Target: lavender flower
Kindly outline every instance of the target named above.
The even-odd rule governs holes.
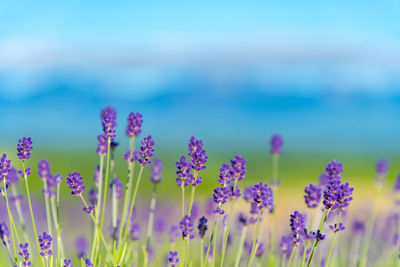
[[[19,244],[20,250],[21,250],[18,254],[22,257],[23,261],[23,266],[28,267],[26,266],[31,266],[31,262],[29,260],[30,252],[29,254],[28,247],[28,243],[22,244],[23,243]]]
[[[140,225],[136,224],[132,224],[130,228],[130,236],[132,240],[139,240],[141,235],[141,229]]]
[[[108,138],[105,134],[101,134],[97,136],[98,141],[98,145],[96,151],[97,154],[99,155],[103,155],[103,156],[107,154],[108,152],[108,143],[107,138]]]
[[[135,150],[131,153],[131,151],[129,150],[125,152],[124,157],[125,160],[132,163],[139,160],[139,151]]]
[[[182,237],[185,238],[193,239],[194,235],[193,236],[194,225],[193,221],[191,217],[187,215],[186,214],[180,223],[179,226],[182,231]]]
[[[231,170],[229,165],[224,163],[221,167],[218,181],[221,185],[221,186],[226,187],[231,183],[231,176],[232,178]]]
[[[39,241],[40,250],[41,250],[40,254],[42,257],[46,257],[52,255],[51,245],[52,239],[52,237],[45,232],[44,232],[42,236],[39,235],[38,239]]]
[[[305,220],[304,215],[297,211],[294,212],[294,213],[290,215],[290,222],[291,232],[293,237],[293,241],[295,245],[296,245],[302,242],[302,237],[305,231]]]
[[[192,164],[187,160],[186,160],[185,156],[181,156],[180,161],[176,162],[176,166],[178,170],[177,169],[176,173],[178,177],[176,180],[177,183],[179,187],[185,186],[185,187],[192,183],[192,182],[194,179],[193,175],[191,174]]]
[[[89,191],[89,197],[88,195],[89,201],[89,202],[91,205],[95,205],[97,202],[97,190],[93,188]]]
[[[163,170],[162,165],[162,161],[161,159],[155,158],[151,168],[151,172],[150,181],[155,184],[160,183],[162,179],[161,174]]]
[[[339,224],[330,225],[329,228],[335,233],[339,232],[340,231],[344,231],[345,229],[345,225],[344,227],[343,223],[340,222]]]
[[[252,193],[251,212],[252,214],[256,214],[263,208],[267,208],[271,211],[274,205],[273,194],[273,193],[272,189],[266,184],[262,184],[260,181],[259,183],[253,186],[252,187]]]
[[[170,228],[169,233],[169,238],[171,243],[175,242],[177,237],[179,237],[180,233],[180,230],[178,226],[174,225],[173,224]]]
[[[243,180],[244,176],[246,173],[247,172],[246,167],[246,161],[242,156],[236,155],[235,158],[230,160],[232,168],[231,171],[231,176],[234,181],[236,180],[241,181],[239,180]]]
[[[24,161],[30,158],[31,152],[31,151],[33,148],[32,141],[30,137],[26,138],[26,137],[21,138],[23,139],[19,139],[17,146],[17,154],[18,158]]]
[[[121,199],[123,195],[123,184],[118,177],[115,176],[111,183],[110,184],[110,194],[112,198],[114,192],[114,188],[115,186],[116,197],[117,199]]]
[[[87,207],[83,207],[83,211],[86,213],[90,214],[94,211],[95,207],[94,205],[90,205]]]
[[[85,261],[86,267],[93,267],[93,263],[89,260],[91,259],[86,259]]]
[[[194,171],[198,171],[202,170],[206,168],[205,163],[207,162],[208,156],[207,157],[206,152],[203,148],[203,143],[201,140],[197,140],[192,136],[189,142],[189,151],[188,155],[192,158],[193,169]]]
[[[376,171],[379,176],[385,176],[387,174],[388,170],[388,166],[389,166],[388,162],[385,158],[381,158],[383,159],[378,160],[376,164]]]
[[[270,153],[273,154],[278,155],[282,153],[283,139],[281,135],[273,135],[270,142],[271,146]]]
[[[116,129],[115,131],[116,124],[115,119],[116,121],[116,113],[114,108],[110,107],[105,107],[101,112],[101,121],[104,133],[108,141],[108,139],[112,141],[115,139],[115,135]]]
[[[71,194],[74,195],[81,195],[83,192],[85,188],[85,187],[83,184],[83,179],[79,172],[76,171],[72,173],[69,173],[67,179],[66,178],[67,184],[68,184],[70,189],[72,189]]]
[[[329,175],[325,174],[327,173],[322,173],[321,175],[320,173],[319,180],[319,185],[322,187],[327,185],[329,181]]]
[[[218,187],[214,189],[213,194],[213,201],[218,205],[213,211],[215,214],[220,215],[224,214],[224,210],[223,210],[219,207],[226,202],[229,196],[229,190],[225,187]]]
[[[18,183],[19,179],[17,170],[13,167],[11,167],[8,172],[8,176],[6,181],[7,183],[7,185],[16,184]],[[0,176],[1,178],[1,173]]]
[[[1,222],[3,223],[0,223],[0,237],[4,245],[7,246],[8,243],[9,245],[9,235],[10,233],[6,223],[5,222]]]
[[[394,187],[395,192],[398,193],[400,192],[400,172],[397,176],[396,181]]]
[[[327,166],[326,167],[326,173],[329,177],[329,180],[338,180],[339,184],[341,180],[340,174],[343,173],[343,165],[335,159],[333,161],[329,162]]]
[[[350,187],[348,183],[341,184],[339,185],[335,184],[335,182],[330,182],[324,191],[323,197],[324,197],[323,203],[326,209],[329,209],[334,210],[338,208],[343,209],[347,207],[350,203],[353,198],[351,196],[354,189],[354,188]]]
[[[11,167],[11,161],[9,160],[7,160],[7,158],[6,154],[3,154],[0,160],[0,175],[6,178],[6,181],[9,174]]]
[[[320,187],[316,185],[312,184],[311,184],[305,188],[304,193],[305,191],[305,197],[304,195],[305,201],[305,202],[308,208],[314,208],[318,207],[319,203],[320,203],[322,191]]]
[[[265,251],[265,248],[264,243],[259,243],[257,247],[256,254],[254,255],[258,258],[260,258],[264,255]],[[257,242],[258,244],[258,239]]]
[[[149,136],[144,138],[142,142],[141,140],[142,145],[140,148],[140,154],[141,158],[139,158],[139,161],[142,167],[143,166],[148,165],[152,163],[150,159],[154,154],[154,146],[155,144],[150,134]]]
[[[73,266],[70,259],[67,260],[66,258],[64,261],[64,267],[73,267]]]
[[[202,239],[203,238],[208,228],[207,224],[208,220],[204,216],[200,218],[198,222],[198,227],[197,227],[199,231],[199,235]]]
[[[127,122],[126,135],[129,137],[137,137],[141,132],[141,126],[143,122],[142,117],[142,115],[138,112],[136,113],[132,112],[128,114]]]
[[[168,262],[169,262],[171,267],[175,267],[178,266],[179,262],[178,253],[177,251],[170,251],[169,253]]]
[[[79,258],[83,258],[87,256],[86,255],[88,247],[87,241],[85,237],[84,236],[80,236],[76,239],[75,244],[77,253],[77,257]]]
[[[279,246],[283,255],[287,256],[288,258],[292,250],[293,246],[293,239],[292,235],[288,235],[290,236],[282,236]]]

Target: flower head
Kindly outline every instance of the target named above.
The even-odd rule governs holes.
[[[376,164],[376,171],[379,176],[385,176],[387,174],[389,165],[388,161],[384,158],[382,158],[378,160]]]
[[[185,156],[181,156],[180,161],[177,161],[176,164],[177,169],[176,173],[178,177],[176,180],[177,183],[179,187],[186,186],[187,186],[193,182],[194,178],[191,172],[192,166],[192,165],[188,159],[187,161]]]
[[[135,112],[131,112],[128,116],[127,121],[126,135],[129,137],[134,137],[138,136],[141,132],[142,131],[141,128],[143,122],[142,117],[142,116],[139,112],[133,113]]]
[[[85,187],[83,184],[83,179],[79,172],[76,171],[72,173],[69,173],[67,179],[66,178],[67,184],[68,184],[70,189],[72,189],[71,194],[74,195],[78,195],[82,194],[85,188]]]
[[[139,153],[140,155],[139,151],[135,150],[131,153],[131,151],[129,150],[124,153],[124,159],[129,162],[132,163],[139,160]]]
[[[85,259],[85,263],[86,267],[93,267],[93,263],[89,260],[91,259]]]
[[[208,228],[207,224],[208,220],[204,216],[200,218],[198,222],[198,227],[197,227],[199,231],[199,235],[202,239],[203,238]]]
[[[326,173],[328,176],[330,181],[331,180],[337,180],[339,184],[341,181],[341,175],[343,172],[343,165],[335,159],[333,161],[329,162],[327,166],[326,167]]]
[[[103,155],[103,156],[107,154],[108,150],[108,140],[107,142],[108,136],[104,134],[99,134],[97,138],[98,142],[98,147],[97,145],[96,153],[99,155]]]
[[[395,192],[398,193],[400,192],[400,172],[397,176],[396,181],[394,187]]]
[[[305,220],[304,215],[297,211],[294,212],[294,213],[290,215],[290,224],[292,235],[294,239],[293,241],[295,245],[302,242],[302,237],[305,232]]]
[[[188,155],[192,158],[193,170],[198,171],[202,170],[206,168],[205,163],[207,162],[208,156],[206,155],[206,151],[203,148],[203,143],[201,140],[197,140],[192,136],[190,140],[188,145],[189,151]]]
[[[270,152],[272,154],[274,154],[278,155],[282,153],[283,139],[281,135],[273,135],[270,142],[271,147]]]
[[[269,210],[273,209],[274,204],[273,195],[273,190],[266,184],[259,182],[259,183],[252,186],[252,193],[251,212],[252,214],[256,214],[263,208],[268,208]]]
[[[3,243],[3,244],[7,246],[9,243],[9,235],[10,233],[6,223],[5,222],[1,222],[3,223],[0,223],[0,237]]]
[[[65,259],[64,262],[64,266],[62,267],[73,267],[72,263],[70,259]]]
[[[230,160],[232,168],[231,169],[231,175],[233,180],[243,180],[244,176],[246,173],[246,161],[242,156],[236,155],[235,158]]]
[[[46,257],[51,255],[52,253],[51,247],[52,237],[45,232],[44,231],[43,235],[42,235],[38,237],[40,249],[41,250],[40,254],[42,257]]]
[[[183,239],[184,238],[186,238],[193,239],[194,235],[193,236],[194,225],[193,220],[190,216],[186,215],[185,215],[183,219],[180,221],[179,226],[182,232]]]
[[[154,147],[155,143],[152,139],[151,135],[148,135],[150,136],[144,138],[141,142],[142,146],[140,148],[140,156],[139,161],[142,166],[148,165],[152,163],[150,159],[154,154]]]
[[[4,176],[5,177],[7,181],[11,167],[11,160],[7,160],[7,156],[4,153],[0,159],[0,176],[3,176],[1,178],[2,180]]]
[[[18,253],[22,258],[23,262],[23,266],[28,267],[26,266],[31,266],[31,262],[29,260],[30,254],[28,250],[28,243],[24,243],[23,245],[22,243],[20,244],[19,245],[21,251]]]
[[[7,184],[9,185],[13,184],[17,184],[19,180],[18,174],[17,170],[13,167],[12,166],[9,170],[8,176],[6,180]],[[1,174],[0,176],[1,178]]]
[[[306,204],[308,208],[317,208],[320,202],[322,193],[322,189],[318,186],[313,184],[308,185],[304,190],[305,194],[304,196]]]
[[[170,251],[169,253],[168,262],[169,262],[171,267],[175,267],[178,266],[179,262],[178,253],[177,251]]]
[[[231,183],[231,176],[232,178],[231,170],[229,165],[224,163],[221,167],[218,181],[221,185],[221,186],[226,187]]]
[[[326,209],[330,209],[333,210],[338,208],[343,209],[347,207],[350,203],[353,198],[352,197],[353,188],[349,186],[349,183],[339,184],[339,185],[333,182],[330,182],[326,187],[324,191],[323,196],[324,198],[323,203]]]
[[[94,211],[95,207],[94,205],[90,205],[87,207],[83,207],[83,211],[86,213],[90,214]]]
[[[77,253],[77,257],[80,258],[84,258],[86,255],[88,247],[88,244],[86,238],[83,236],[78,236],[75,241],[75,245]]]
[[[162,179],[161,174],[163,170],[162,165],[162,161],[161,159],[155,158],[151,168],[151,172],[150,181],[155,184],[160,183]]]
[[[213,199],[214,203],[218,205],[213,211],[215,214],[220,215],[224,214],[224,210],[223,210],[219,207],[226,202],[229,196],[229,192],[228,188],[224,187],[218,187],[214,189],[213,194]]]
[[[101,121],[104,133],[107,140],[110,139],[111,141],[115,139],[115,135],[116,129],[115,131],[116,123],[116,112],[114,108],[107,106],[101,112]]]
[[[139,240],[141,236],[141,228],[139,224],[132,224],[130,228],[130,238],[133,240]]]
[[[337,232],[346,230],[345,229],[345,228],[344,224],[340,222],[339,224],[329,225],[331,226],[329,226],[332,231],[336,233]]]
[[[17,146],[17,154],[18,158],[24,161],[30,158],[31,152],[31,151],[33,148],[31,137],[26,138],[26,137],[21,138],[23,139],[19,139]]]

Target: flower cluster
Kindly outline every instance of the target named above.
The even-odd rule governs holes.
[[[17,154],[18,158],[24,161],[30,158],[31,154],[31,150],[33,149],[33,145],[32,141],[30,137],[26,138],[26,137],[21,138],[23,139],[19,139],[17,146]]]
[[[163,170],[162,165],[162,160],[157,158],[155,158],[151,168],[151,172],[150,181],[155,184],[157,184],[161,182],[162,180],[161,174]]]
[[[177,251],[170,251],[169,253],[168,262],[169,262],[171,267],[175,267],[178,266],[179,262],[178,253]]]
[[[3,223],[0,223],[0,239],[2,240],[3,244],[7,246],[8,243],[9,245],[9,237],[10,233],[8,228],[5,222],[1,222]]]
[[[41,237],[40,234],[38,238],[39,242],[40,250],[41,250],[40,254],[42,257],[46,257],[52,255],[51,245],[52,241],[52,237],[48,234],[45,231]]]
[[[151,135],[148,135],[150,136],[144,138],[141,142],[142,146],[140,146],[140,156],[139,161],[142,167],[143,166],[148,165],[152,163],[150,159],[154,154],[154,147],[155,143],[152,139]]]
[[[115,136],[116,129],[115,131],[116,123],[116,112],[114,108],[106,106],[101,112],[101,121],[103,129],[103,130],[106,140],[110,140],[110,141],[114,140],[116,135]]]
[[[68,184],[70,189],[72,189],[71,194],[74,195],[81,195],[83,192],[85,188],[84,184],[83,183],[83,179],[79,172],[76,171],[72,173],[69,173],[67,178],[66,179],[67,184]]]
[[[231,176],[234,181],[240,181],[244,179],[244,175],[245,175],[247,171],[246,168],[246,161],[242,156],[238,155],[236,155],[235,158],[230,160],[232,168],[231,171]]]
[[[206,217],[203,216],[199,219],[198,223],[198,227],[197,227],[199,231],[199,235],[202,239],[203,238],[208,228],[207,224],[208,220],[207,221]]]
[[[192,163],[190,161],[186,160],[186,157],[185,156],[181,156],[180,160],[176,162],[176,165],[177,169],[176,173],[178,177],[176,180],[177,183],[179,187],[185,186],[183,187],[185,187],[192,183],[192,182],[194,179],[193,175],[191,172],[192,167]]]
[[[54,196],[56,195],[56,191],[57,185],[59,185],[60,184],[62,180],[62,176],[59,174],[55,175],[57,176],[52,175],[50,168],[50,163],[44,159],[42,159],[42,160],[38,162],[38,176],[43,180],[46,185],[43,189],[43,193],[46,195],[50,196]]]
[[[7,160],[7,155],[5,154],[4,153],[0,159],[0,176],[4,177],[6,180],[7,181],[11,167],[11,161],[9,160]]]
[[[22,257],[23,261],[23,266],[28,267],[26,266],[31,266],[31,261],[29,261],[30,254],[28,250],[28,243],[22,244],[23,243],[19,244],[20,250],[21,250],[18,254]]]
[[[339,224],[330,225],[329,227],[332,231],[336,233],[337,232],[346,230],[345,229],[345,228],[344,224],[340,222]]]
[[[98,139],[98,143],[97,147],[96,152],[98,155],[103,155],[103,156],[107,154],[108,152],[108,145],[107,136],[103,134],[99,134],[97,138]]]
[[[142,115],[138,112],[136,113],[132,112],[128,114],[127,122],[126,135],[129,137],[136,137],[142,132],[141,128],[142,122],[143,124]]]
[[[311,184],[305,188],[304,193],[305,191],[305,196],[304,196],[306,204],[308,208],[314,208],[318,207],[319,204],[321,199],[322,191],[322,189],[317,185]]]
[[[297,211],[294,212],[294,213],[290,215],[290,224],[291,232],[293,239],[294,244],[296,245],[302,242],[302,237],[304,237],[305,231],[305,220],[304,215]]]
[[[179,226],[182,232],[182,237],[185,238],[193,239],[194,237],[193,233],[194,227],[194,225],[193,220],[191,216],[185,215],[183,219],[180,221]]]
[[[188,145],[189,151],[188,155],[192,158],[192,167],[194,171],[198,171],[202,170],[206,168],[205,163],[207,162],[208,156],[207,157],[206,152],[203,148],[203,143],[201,140],[197,140],[192,136],[190,140]]]
[[[273,135],[270,142],[271,147],[270,152],[272,154],[278,155],[282,153],[283,139],[281,135]]]
[[[273,194],[273,190],[266,184],[259,182],[259,183],[254,185],[251,187],[252,191],[252,193],[251,200],[252,198],[251,207],[251,211],[249,211],[253,214],[256,214],[264,208],[271,210],[273,209],[274,203]]]

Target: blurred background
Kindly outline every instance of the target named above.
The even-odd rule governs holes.
[[[184,3],[172,1],[165,3],[133,3],[129,1],[117,3],[71,1],[60,3],[36,1],[16,6],[3,3],[0,12],[0,107],[1,114],[0,152],[7,152],[15,159],[15,145],[19,137],[32,136],[34,143],[33,159],[30,163],[36,173],[36,162],[43,157],[51,161],[53,172],[66,176],[67,172],[80,170],[90,185],[98,158],[95,152],[97,135],[101,132],[100,109],[107,105],[115,107],[118,113],[117,139],[120,143],[117,153],[117,174],[126,179],[126,164],[121,160],[128,143],[124,133],[128,112],[137,110],[143,114],[143,135],[152,134],[156,142],[156,155],[164,160],[164,178],[166,186],[159,190],[161,195],[176,187],[174,162],[187,152],[187,144],[191,135],[203,140],[209,156],[209,162],[200,191],[209,194],[216,183],[219,167],[237,153],[248,159],[247,185],[259,180],[268,181],[271,175],[271,157],[268,152],[271,134],[280,133],[284,139],[284,151],[280,160],[280,176],[282,183],[282,197],[287,197],[287,205],[304,206],[300,201],[304,185],[315,182],[329,160],[336,158],[344,163],[346,180],[357,186],[356,194],[368,193],[360,189],[372,186],[376,159],[384,156],[390,160],[389,181],[393,181],[399,167],[400,64],[399,1],[337,1],[333,3],[314,1],[263,3],[202,1],[198,3]],[[143,186],[150,189],[150,183],[146,180]],[[31,186],[41,187],[40,182]]]

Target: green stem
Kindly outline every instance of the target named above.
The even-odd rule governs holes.
[[[54,197],[51,197],[51,203],[50,201],[52,212],[53,218],[53,222],[56,227],[57,243],[57,259],[62,262],[62,261],[64,257],[63,245],[60,228],[58,214]]]
[[[156,184],[153,184],[153,189],[151,201],[150,206],[150,211],[148,224],[146,240],[146,249],[150,248],[149,247],[153,229],[153,224],[155,211],[156,205]]]
[[[320,224],[319,225],[318,230],[322,231],[326,221],[328,214],[330,210],[331,209],[326,209],[324,214],[321,218]],[[307,267],[309,267],[313,258],[314,252],[318,243],[318,241],[316,238],[313,244],[311,252],[307,265]]]
[[[330,248],[326,262],[326,266],[329,267],[330,265],[330,260],[334,245],[337,235],[337,231],[335,231],[334,234],[331,244]],[[342,209],[341,211],[340,209],[339,213],[338,222],[337,220],[337,224],[338,226],[341,220]]]
[[[34,233],[34,235],[38,252],[38,255],[40,255],[40,246],[39,244],[37,231],[35,221],[32,207],[31,202],[29,187],[28,182],[28,177],[25,170],[25,164],[23,160],[22,163],[23,171],[25,183],[27,194],[27,196],[29,208],[31,218],[32,226]],[[40,257],[41,261],[41,265],[44,267],[44,261],[42,257]]]
[[[201,238],[200,243],[200,254],[201,266],[203,266],[204,260],[204,242],[203,238]]]
[[[231,204],[230,211],[227,224],[223,242],[221,260],[220,267],[223,267],[223,265],[226,249],[227,242],[229,234],[230,227],[231,221],[233,215],[233,211],[235,203],[235,199],[233,197]],[[234,190],[236,190],[237,182],[239,180],[235,180],[234,183]]]
[[[253,241],[251,253],[250,255],[251,255],[249,260],[248,267],[251,267],[253,261],[256,253],[256,246],[257,238],[259,230],[259,227],[261,215],[261,209],[259,209],[257,221],[256,228],[253,237]]]
[[[8,214],[10,229],[11,234],[11,238],[13,245],[14,256],[15,264],[17,264],[17,259],[16,244],[15,240],[14,231],[17,235],[17,231],[15,231],[15,228],[13,222],[13,218],[9,205],[7,194],[6,178],[7,177],[3,176],[3,185],[4,197],[6,204]],[[18,243],[20,243],[19,240]]]
[[[307,255],[307,250],[308,240],[304,242],[303,254],[301,262],[301,267],[304,267],[305,263],[306,253]],[[308,226],[307,232],[309,233],[310,232],[312,227],[313,213],[313,209],[311,209],[310,212],[310,216]]]
[[[101,217],[100,229],[102,232],[103,227],[105,210],[106,210],[106,202],[108,190],[108,179],[110,166],[110,148],[111,140],[109,136],[108,141],[107,157],[106,166],[106,171],[104,187],[104,195],[103,199]]]
[[[240,263],[241,256],[243,251],[244,244],[247,231],[248,226],[246,225],[245,225],[242,230],[242,231],[239,243],[238,253],[237,253],[234,267],[238,267]]]
[[[290,257],[286,266],[287,267],[289,267],[295,251],[296,247],[296,245],[294,245],[292,249],[292,251]]]
[[[216,266],[215,265],[216,251],[217,244],[217,240],[218,226],[216,226],[215,231],[213,246],[213,252],[212,263],[212,267]]]
[[[192,186],[191,195],[189,207],[188,212],[189,217],[191,215],[192,205],[193,207],[194,198],[195,194],[196,186]],[[198,172],[196,171],[194,171],[194,180],[196,180],[198,175]]]
[[[181,189],[182,195],[181,193],[182,197],[182,200],[181,198],[182,204],[182,219],[185,215],[185,204],[184,206],[185,198],[185,188],[183,182],[182,183]]]
[[[51,237],[52,235],[52,230],[51,217],[49,203],[49,198],[47,194],[47,183],[46,179],[47,178],[43,179],[44,192],[45,204],[46,215],[47,225],[48,232]]]
[[[12,193],[15,199],[15,204],[18,216],[19,221],[22,229],[24,239],[27,243],[29,240],[29,238],[26,230],[26,226],[24,217],[22,213],[22,210],[20,200],[18,199],[18,195],[17,188],[14,186],[16,185],[11,185],[11,187]]]
[[[216,235],[216,228],[218,227],[219,215],[217,215],[216,220],[213,227],[212,234],[210,237],[210,239],[206,253],[205,257],[204,258],[203,266],[201,267],[205,267],[206,263],[207,263],[208,257],[210,250],[211,246],[213,243],[214,239]]]

